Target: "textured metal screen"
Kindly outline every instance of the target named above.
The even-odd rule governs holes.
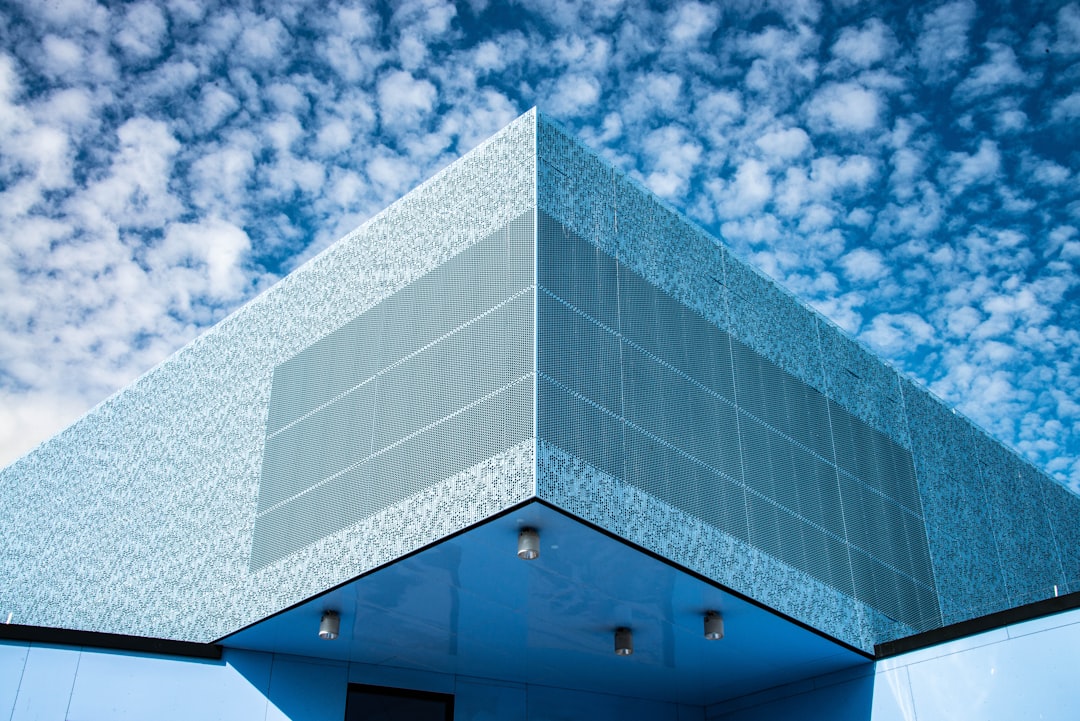
[[[925,629],[940,619],[910,452],[639,276],[544,213],[539,214],[538,321],[538,436],[568,452],[911,626]]]
[[[274,373],[250,565],[255,570],[367,517],[532,436],[534,280],[532,215],[530,211],[390,296],[274,369]]]

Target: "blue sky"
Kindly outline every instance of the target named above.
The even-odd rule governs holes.
[[[0,466],[23,454],[534,104],[861,340],[1066,484],[1080,484],[1080,3],[938,1],[915,5],[847,0],[652,4],[630,0],[512,2],[413,0],[395,3],[166,1],[98,4],[90,0],[4,0],[0,19]]]

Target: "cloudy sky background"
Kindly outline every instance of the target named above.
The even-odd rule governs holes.
[[[916,5],[848,0],[733,0],[716,5],[689,2],[672,8],[633,0],[497,2],[212,2],[197,0],[97,4],[91,0],[2,0],[0,21],[0,466],[16,459],[528,108],[536,105],[858,338],[1075,490],[1080,484],[1080,3],[947,1]]]

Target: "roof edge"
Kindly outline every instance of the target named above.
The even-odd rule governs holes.
[[[126,651],[212,660],[222,659],[222,646],[213,644],[69,629],[13,624],[0,624],[0,641],[9,641],[95,648],[119,651]]]
[[[967,620],[917,634],[875,645],[875,660],[881,660],[993,630],[1075,609],[1080,608],[1080,591],[1050,598]]]

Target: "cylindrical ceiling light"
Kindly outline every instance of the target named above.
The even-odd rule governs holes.
[[[716,611],[709,611],[705,614],[704,621],[704,635],[706,639],[713,640],[718,640],[723,638],[724,634],[724,628],[723,619],[720,613]]]
[[[339,636],[340,628],[340,618],[338,612],[330,610],[324,612],[321,618],[318,634],[321,639],[328,640],[334,640]]]
[[[532,528],[523,528],[519,533],[517,554],[520,559],[527,560],[533,560],[539,557],[540,553],[540,541],[538,532]]]
[[[633,639],[631,629],[624,627],[620,627],[616,629],[614,639],[614,648],[616,655],[623,656],[630,656],[633,652]]]

